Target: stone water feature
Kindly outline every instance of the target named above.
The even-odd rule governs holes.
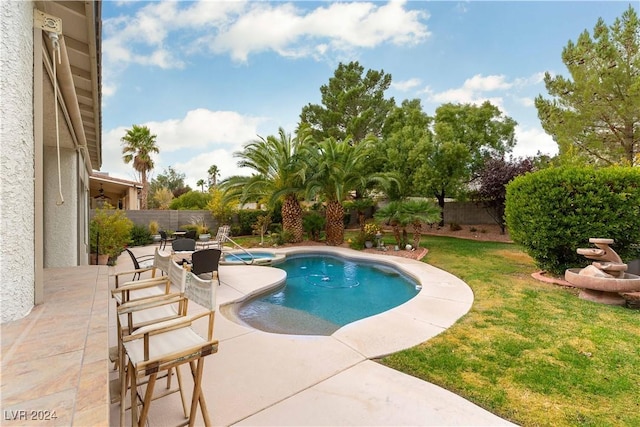
[[[577,253],[593,260],[592,264],[582,269],[578,268],[567,269],[565,273],[565,279],[573,286],[581,289],[579,297],[586,300],[613,305],[625,305],[625,298],[620,294],[626,294],[640,292],[640,276],[627,273],[628,265],[622,262],[621,257],[609,246],[614,243],[614,239],[592,238],[588,241],[596,246],[596,248],[577,248]]]

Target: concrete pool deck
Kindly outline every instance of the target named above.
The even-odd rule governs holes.
[[[473,300],[472,291],[464,282],[452,275],[421,262],[404,258],[363,253],[344,248],[315,247],[276,248],[277,253],[327,252],[349,257],[380,261],[400,268],[422,283],[422,289],[416,297],[392,310],[346,325],[330,336],[304,336],[273,334],[243,326],[220,313],[216,314],[215,335],[220,341],[219,352],[206,358],[203,390],[214,425],[295,426],[460,425],[513,425],[508,422],[442,388],[383,366],[371,360],[424,342],[452,325],[471,308]],[[220,266],[221,285],[217,297],[220,306],[248,297],[284,281],[284,272],[271,266]],[[177,394],[152,403],[149,419],[150,426],[174,425],[182,421],[181,408]],[[116,344],[114,315],[115,305],[110,304],[110,345]],[[116,270],[123,271],[131,268],[129,256],[120,258]],[[117,424],[119,406],[118,402],[111,405],[111,425]],[[154,246],[133,249],[136,255],[153,252]],[[197,424],[203,425],[200,414]]]

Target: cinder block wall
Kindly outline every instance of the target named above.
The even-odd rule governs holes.
[[[158,222],[161,230],[171,230],[175,231],[185,225],[191,224],[197,218],[203,218],[209,228],[211,233],[215,233],[217,229],[218,225],[214,218],[212,217],[210,212],[206,210],[124,210],[125,214],[135,224],[143,226],[148,226],[150,221],[154,220]],[[90,214],[92,218],[95,211],[91,210]]]
[[[148,226],[150,221],[154,220],[158,221],[161,230],[176,230],[184,226],[193,222],[195,218],[204,218],[205,222],[208,226],[211,233],[215,233],[218,227],[216,220],[212,217],[210,212],[206,210],[125,210],[125,215],[137,225]],[[486,211],[483,207],[479,206],[472,202],[449,202],[445,204],[445,221],[447,224],[454,223],[465,225],[495,224],[494,220]],[[357,218],[352,219],[353,224],[357,224]],[[94,211],[92,209],[89,216],[93,217]]]
[[[473,202],[449,202],[445,204],[444,214],[445,223],[456,223],[460,225],[466,225],[495,224],[494,219],[487,213],[486,209]]]

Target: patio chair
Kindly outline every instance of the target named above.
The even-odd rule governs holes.
[[[209,246],[213,246],[218,248],[218,249],[222,250],[223,246],[227,239],[230,233],[230,225],[223,225],[218,228],[216,236],[214,240],[208,242]]]
[[[125,409],[123,401],[126,394],[127,381],[124,376],[127,364],[125,358],[123,343],[123,337],[134,333],[137,329],[160,322],[175,319],[186,315],[187,305],[181,302],[186,286],[187,270],[169,259],[167,271],[168,275],[161,278],[167,285],[166,293],[153,295],[144,298],[138,298],[134,300],[128,300],[117,305],[117,336],[118,340],[116,364],[119,370],[119,395],[121,404],[120,423],[124,423],[124,415]],[[130,282],[111,292],[115,295],[121,294],[120,301],[124,298],[131,289],[137,287],[140,282]],[[167,379],[167,389],[171,388],[171,376],[168,372]]]
[[[210,248],[197,251],[192,254],[191,272],[197,276],[204,279],[212,279],[214,271],[215,272],[219,282],[219,263],[222,253],[220,249],[214,249]]]
[[[121,272],[115,274],[115,288],[112,292],[112,296],[117,306],[130,301],[137,301],[152,297],[169,294],[171,291],[171,283],[168,277],[171,254],[166,252],[162,252],[155,248],[153,266],[148,269],[141,269],[130,271]],[[120,276],[138,272],[148,271],[151,270],[151,278],[142,279],[127,282],[120,284]],[[116,346],[109,348],[109,355],[112,362],[114,362],[114,370],[118,367],[119,360],[121,351]],[[157,270],[161,270],[165,275],[156,276]]]
[[[195,240],[196,238],[196,230],[189,230],[185,233],[184,238],[188,239],[192,239]]]
[[[174,240],[173,238],[168,236],[166,232],[167,231],[160,230],[159,233],[161,237],[160,244],[160,249],[163,250],[166,248],[166,245],[168,241],[172,241]]]
[[[216,303],[216,292],[217,286],[213,286],[213,280],[203,280],[189,272],[186,276],[184,295],[178,300],[171,300],[171,304],[177,303],[185,309],[191,300],[206,310],[198,314],[181,316],[177,318],[149,325],[138,329],[132,334],[122,337],[124,352],[128,359],[126,377],[129,387],[125,386],[124,391],[130,389],[132,425],[144,426],[147,420],[151,403],[156,398],[160,398],[175,392],[180,392],[184,414],[190,426],[194,425],[196,413],[199,405],[205,426],[211,425],[210,419],[201,386],[205,357],[218,351],[218,341],[213,339],[213,332]],[[158,374],[175,368],[178,376],[178,388],[167,390],[154,398],[154,390]],[[180,366],[188,362],[193,380],[193,388],[190,408],[187,412],[187,402],[180,373]],[[196,320],[207,317],[208,323],[206,337],[198,335],[192,327]],[[138,415],[138,387],[145,382],[146,386],[141,402],[142,407]],[[120,404],[124,408],[124,398]]]
[[[172,242],[172,250],[174,253],[187,252],[191,252],[195,251],[196,247],[196,243],[194,239],[186,238],[180,238],[182,239],[177,239]]]
[[[155,254],[143,255],[136,257],[131,250],[125,247],[125,251],[129,254],[134,266],[135,271],[132,280],[136,280],[139,279],[142,273],[153,269],[153,265]]]
[[[142,268],[136,268],[135,270],[119,272],[114,274],[115,280],[115,288],[117,289],[126,284],[136,282],[139,286],[125,295],[123,293],[116,293],[114,296],[118,304],[133,297],[130,294],[132,291],[136,298],[142,298],[154,295],[158,295],[160,292],[153,288],[163,283],[163,276],[157,276],[158,269],[167,275],[169,269],[169,263],[171,259],[171,254],[167,252],[161,251],[156,247],[153,256],[153,262],[150,267]],[[134,280],[120,284],[120,277],[131,274],[134,274]],[[140,279],[140,274],[149,271],[151,272],[151,278]],[[127,249],[133,260],[135,258],[131,252]],[[124,299],[119,299],[124,295]],[[137,264],[134,261],[134,266]],[[136,275],[138,280],[136,281]]]

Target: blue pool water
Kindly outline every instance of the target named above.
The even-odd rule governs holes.
[[[271,332],[310,335],[329,335],[342,326],[360,319],[386,311],[407,301],[418,293],[419,287],[417,282],[390,266],[349,260],[327,255],[317,254],[313,255],[292,255],[275,267],[284,269],[287,273],[286,285],[269,294],[247,301],[239,307],[237,314],[244,322],[256,328]]]

